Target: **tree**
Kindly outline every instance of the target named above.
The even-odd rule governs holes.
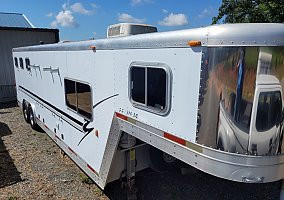
[[[219,8],[218,16],[212,18],[212,24],[217,24],[221,19],[225,23],[284,23],[284,0],[222,0],[222,4]]]

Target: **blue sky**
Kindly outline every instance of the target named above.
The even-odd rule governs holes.
[[[217,15],[219,6],[221,5],[221,0],[2,0],[0,12],[13,12],[25,14],[35,27],[42,28],[58,28],[60,31],[60,40],[84,40],[92,38],[105,38],[107,26],[113,24],[121,22],[132,22],[150,24],[158,27],[158,31],[166,31],[199,27],[211,24],[212,17]]]

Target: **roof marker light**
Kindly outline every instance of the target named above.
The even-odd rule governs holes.
[[[188,42],[188,45],[191,46],[201,46],[201,41],[192,40]]]
[[[94,51],[96,51],[96,47],[93,45],[91,45],[90,48]]]

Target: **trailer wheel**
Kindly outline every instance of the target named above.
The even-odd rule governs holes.
[[[30,105],[28,111],[29,109],[29,117],[31,128],[34,130],[39,130],[39,126],[37,125],[35,117],[32,109]]]
[[[181,166],[182,162],[180,161],[176,158],[156,148],[152,147],[150,149],[150,157],[152,165],[152,168],[156,171],[160,171],[160,172],[172,170],[176,169],[178,171]]]
[[[27,123],[30,123],[29,113],[29,109],[27,103],[24,101],[22,105],[22,109],[24,118]]]
[[[224,151],[224,147],[223,142],[221,138],[219,138],[217,144],[217,149]]]

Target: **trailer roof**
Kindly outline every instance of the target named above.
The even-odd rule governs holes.
[[[113,49],[130,49],[161,48],[184,47],[188,47],[188,42],[192,40],[201,41],[202,46],[284,46],[284,24],[266,23],[262,23],[256,24],[248,23],[246,24],[230,24],[214,25],[200,28],[165,32],[151,33],[129,36],[123,37],[94,40],[61,43],[19,48],[13,49],[13,51],[61,51],[90,50],[90,46],[95,46],[96,50]]]

